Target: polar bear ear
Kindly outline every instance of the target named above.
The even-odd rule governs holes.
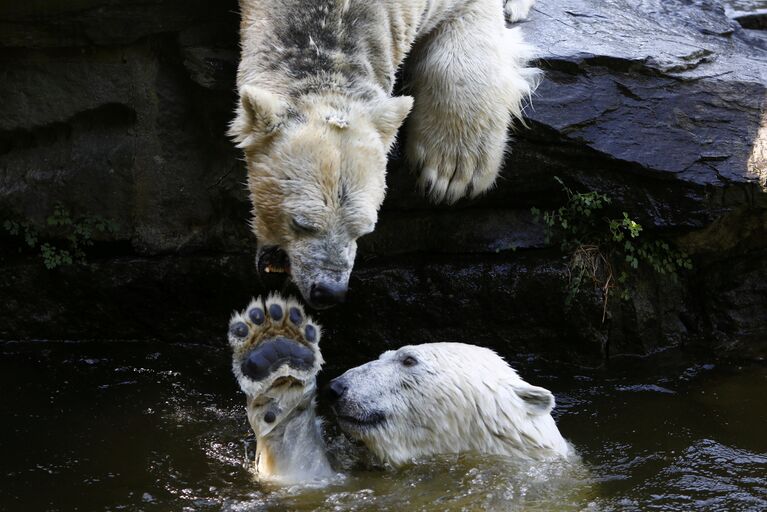
[[[235,119],[230,126],[229,135],[234,138],[240,148],[250,148],[260,146],[275,134],[283,124],[287,114],[288,106],[279,96],[267,90],[257,86],[245,85],[240,89],[240,105]]]
[[[540,415],[549,414],[555,406],[555,400],[553,394],[545,388],[534,386],[525,383],[520,385],[514,385],[513,388],[515,394],[522,399],[523,403],[529,414]]]
[[[401,96],[389,98],[373,106],[371,112],[372,122],[380,134],[385,146],[388,150],[394,141],[397,131],[412,108],[413,104],[413,97],[409,96]]]

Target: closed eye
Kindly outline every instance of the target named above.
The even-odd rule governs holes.
[[[294,231],[301,234],[315,234],[320,230],[317,227],[300,221],[293,217],[291,220],[291,225]]]

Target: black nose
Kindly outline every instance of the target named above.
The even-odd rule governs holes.
[[[345,381],[340,378],[336,378],[331,381],[327,389],[327,394],[328,398],[332,401],[336,401],[342,397],[346,393],[348,386]]]
[[[322,308],[323,307],[329,307],[344,302],[347,291],[347,285],[336,283],[317,283],[311,286],[309,299],[313,306]]]

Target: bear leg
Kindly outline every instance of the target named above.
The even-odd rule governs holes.
[[[420,170],[419,187],[435,202],[453,202],[465,196],[475,197],[492,187],[502,164],[511,116],[521,118],[523,101],[533,92],[539,71],[525,66],[532,53],[531,48],[524,44],[519,29],[505,28],[504,14],[495,0],[478,0],[464,5],[464,12],[445,21],[418,42],[410,58],[409,85],[415,97],[414,106],[407,125],[407,158],[413,167]]]
[[[319,347],[320,327],[307,315],[297,301],[277,295],[254,299],[244,311],[234,314],[229,325],[228,337],[233,353],[233,372],[248,399],[248,416],[257,435],[270,430],[302,402],[313,399],[315,390],[315,378],[323,362]]]

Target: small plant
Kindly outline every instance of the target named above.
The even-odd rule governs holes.
[[[692,268],[692,262],[686,254],[663,240],[649,240],[642,237],[642,226],[630,217],[627,212],[622,212],[622,217],[610,218],[605,212],[613,202],[607,195],[594,191],[583,193],[573,192],[560,178],[554,177],[567,195],[567,203],[555,210],[545,211],[535,208],[531,210],[535,218],[544,224],[547,244],[557,239],[562,251],[571,255],[568,267],[569,275],[569,284],[565,303],[570,306],[585,282],[590,281],[601,290],[603,299],[603,323],[606,317],[609,298],[613,290],[618,291],[623,301],[630,297],[628,286],[630,272],[638,269],[643,263],[658,273],[669,275],[676,280],[679,270]]]
[[[86,248],[93,246],[93,233],[113,233],[117,231],[117,226],[114,222],[97,215],[87,215],[75,219],[71,216],[69,211],[60,204],[56,204],[52,213],[47,218],[47,224],[57,232],[58,236],[54,237],[43,237],[36,228],[26,221],[7,220],[3,221],[3,228],[9,235],[21,239],[20,251],[26,248],[31,251],[38,252],[46,268],[51,269],[73,264],[86,264]]]

